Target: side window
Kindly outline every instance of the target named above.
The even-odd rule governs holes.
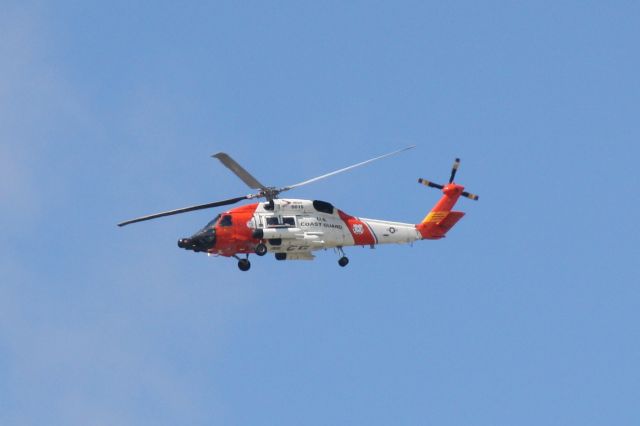
[[[319,212],[330,214],[333,214],[334,210],[334,209],[333,205],[327,202],[318,200],[314,200],[312,203],[314,208]]]
[[[268,217],[267,216],[266,221],[267,227],[271,227],[278,226],[279,224],[278,217],[272,216]]]
[[[224,215],[220,221],[219,225],[225,227],[231,226],[232,224],[232,216],[230,215]]]
[[[282,220],[283,225],[291,226],[295,226],[295,217],[283,217]]]

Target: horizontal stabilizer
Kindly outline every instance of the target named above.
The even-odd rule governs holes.
[[[437,226],[443,229],[445,233],[449,231],[465,214],[464,212],[457,212],[453,211],[448,214],[444,219],[437,223]]]
[[[415,226],[424,239],[439,239],[444,237],[445,235],[465,214],[464,212],[449,211],[451,212],[437,211],[439,212],[431,212],[422,223]]]

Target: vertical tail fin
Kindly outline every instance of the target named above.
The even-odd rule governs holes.
[[[464,191],[464,187],[453,182],[460,164],[460,159],[456,158],[452,167],[449,183],[445,185],[439,184],[422,179],[417,181],[426,186],[442,190],[443,196],[426,216],[421,223],[416,225],[416,228],[425,239],[436,239],[443,238],[448,231],[464,216],[463,212],[451,211],[461,195],[472,200],[478,200],[479,196]]]
[[[463,212],[452,211],[452,209],[463,192],[463,187],[455,184],[448,184],[443,189],[443,196],[426,216],[421,223],[415,226],[424,239],[438,239],[443,238],[448,231],[464,216]]]

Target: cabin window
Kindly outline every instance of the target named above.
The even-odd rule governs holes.
[[[232,226],[232,216],[230,215],[227,215],[223,216],[220,222],[220,226],[225,227]]]
[[[292,226],[292,227],[295,226],[295,217],[283,217],[282,219],[282,223],[283,225]]]
[[[268,227],[278,226],[279,224],[279,222],[278,217],[274,216],[272,216],[266,218],[266,223]]]
[[[313,203],[313,207],[319,212],[330,214],[333,214],[334,210],[334,209],[333,205],[327,202],[318,200],[314,200]]]

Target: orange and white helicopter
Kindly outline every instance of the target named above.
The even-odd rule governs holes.
[[[411,146],[295,184],[280,188],[263,185],[227,154],[222,152],[212,155],[250,187],[258,192],[240,197],[153,214],[122,222],[119,226],[182,213],[234,204],[241,201],[264,198],[267,202],[256,202],[231,209],[217,216],[191,237],[178,240],[178,247],[192,251],[237,258],[239,270],[246,271],[250,269],[249,254],[263,256],[268,252],[274,253],[277,260],[314,260],[314,251],[331,248],[336,249],[340,256],[338,262],[343,268],[349,261],[342,249],[347,246],[374,246],[378,244],[411,243],[417,240],[442,238],[465,214],[452,210],[460,195],[478,201],[478,196],[465,191],[463,186],[453,182],[460,163],[459,158],[454,161],[448,184],[442,185],[422,179],[417,180],[423,185],[442,190],[443,196],[421,222],[417,224],[354,217],[336,208],[330,203],[318,200],[282,199],[277,196],[281,193],[402,152],[415,147]]]

